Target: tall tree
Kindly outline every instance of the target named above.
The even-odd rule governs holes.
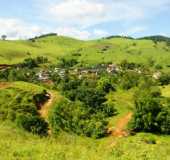
[[[7,36],[6,35],[2,35],[1,38],[2,40],[6,40]]]

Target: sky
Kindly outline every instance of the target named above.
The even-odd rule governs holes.
[[[114,35],[120,35],[136,37],[140,37],[152,35],[161,35],[170,36],[170,0],[0,0],[0,35],[7,35],[8,39],[25,39],[34,37],[42,34],[51,33],[57,33],[60,35],[68,36],[84,40],[89,39],[94,39]]]

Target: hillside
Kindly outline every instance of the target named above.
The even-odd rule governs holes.
[[[170,154],[170,83],[170,47],[168,37],[154,36],[137,39],[130,37],[113,36],[95,40],[83,41],[67,37],[50,34],[27,40],[10,41],[6,40],[0,41],[0,150],[0,160],[30,160],[114,160],[169,160]]]
[[[145,159],[154,160],[168,160],[170,151],[169,145],[170,145],[170,136],[163,136],[147,133],[139,133],[133,136],[120,138],[110,136],[102,139],[97,140],[89,138],[78,136],[74,134],[70,134],[63,132],[56,137],[47,137],[42,138],[40,137],[26,132],[21,129],[16,128],[16,126],[10,122],[6,122],[0,123],[0,138],[0,158],[6,160],[15,159],[19,159],[26,160],[30,158],[34,160],[39,159],[44,160],[48,159],[53,160],[59,159],[60,160],[68,160],[66,159],[75,160],[107,160],[118,159],[123,160],[127,159],[134,160],[141,160]],[[114,95],[116,102],[119,102],[120,97],[126,96],[127,98],[121,101],[118,108],[122,115],[131,110],[123,107],[126,103],[131,105],[132,102],[128,92],[126,93],[120,93],[120,92]],[[150,144],[146,142],[150,140],[156,140],[156,144]],[[169,87],[169,86],[162,90],[164,91],[167,96],[166,91]],[[114,120],[118,119],[122,116],[118,116]],[[18,81],[16,84],[19,85]],[[33,87],[31,85],[29,88]],[[25,83],[22,84],[25,85]]]
[[[58,36],[47,36],[42,38],[38,38],[34,40],[10,41],[0,41],[0,64],[12,64],[20,62],[24,59],[30,57],[45,56],[49,58],[52,63],[57,63],[57,58],[64,57],[73,57],[78,59],[79,63],[84,65],[93,64],[99,63],[110,62],[118,63],[125,59],[131,62],[143,63],[147,64],[149,60],[154,60],[156,64],[160,64],[164,66],[169,65],[170,52],[170,48],[169,44],[161,39],[161,41],[153,41],[153,38],[151,37],[139,39],[129,39],[125,37],[120,37],[106,38],[97,40],[87,41],[82,41],[66,37]]]

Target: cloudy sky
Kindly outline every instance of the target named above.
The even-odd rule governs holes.
[[[139,37],[149,35],[165,35],[170,36],[170,0],[0,0],[0,35],[5,34],[7,35],[9,39],[21,39],[33,37],[33,36],[51,32],[55,32],[59,34],[73,37],[81,39],[93,39],[105,36],[114,35],[126,35],[130,36]]]

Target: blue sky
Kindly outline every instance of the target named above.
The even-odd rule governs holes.
[[[29,38],[38,35],[50,32],[55,32],[59,34],[73,37],[81,39],[93,39],[105,36],[114,35],[125,35],[129,36],[138,37],[150,35],[163,35],[170,36],[170,0],[25,0],[0,0],[0,35],[5,34],[7,35],[9,39],[20,39]]]

